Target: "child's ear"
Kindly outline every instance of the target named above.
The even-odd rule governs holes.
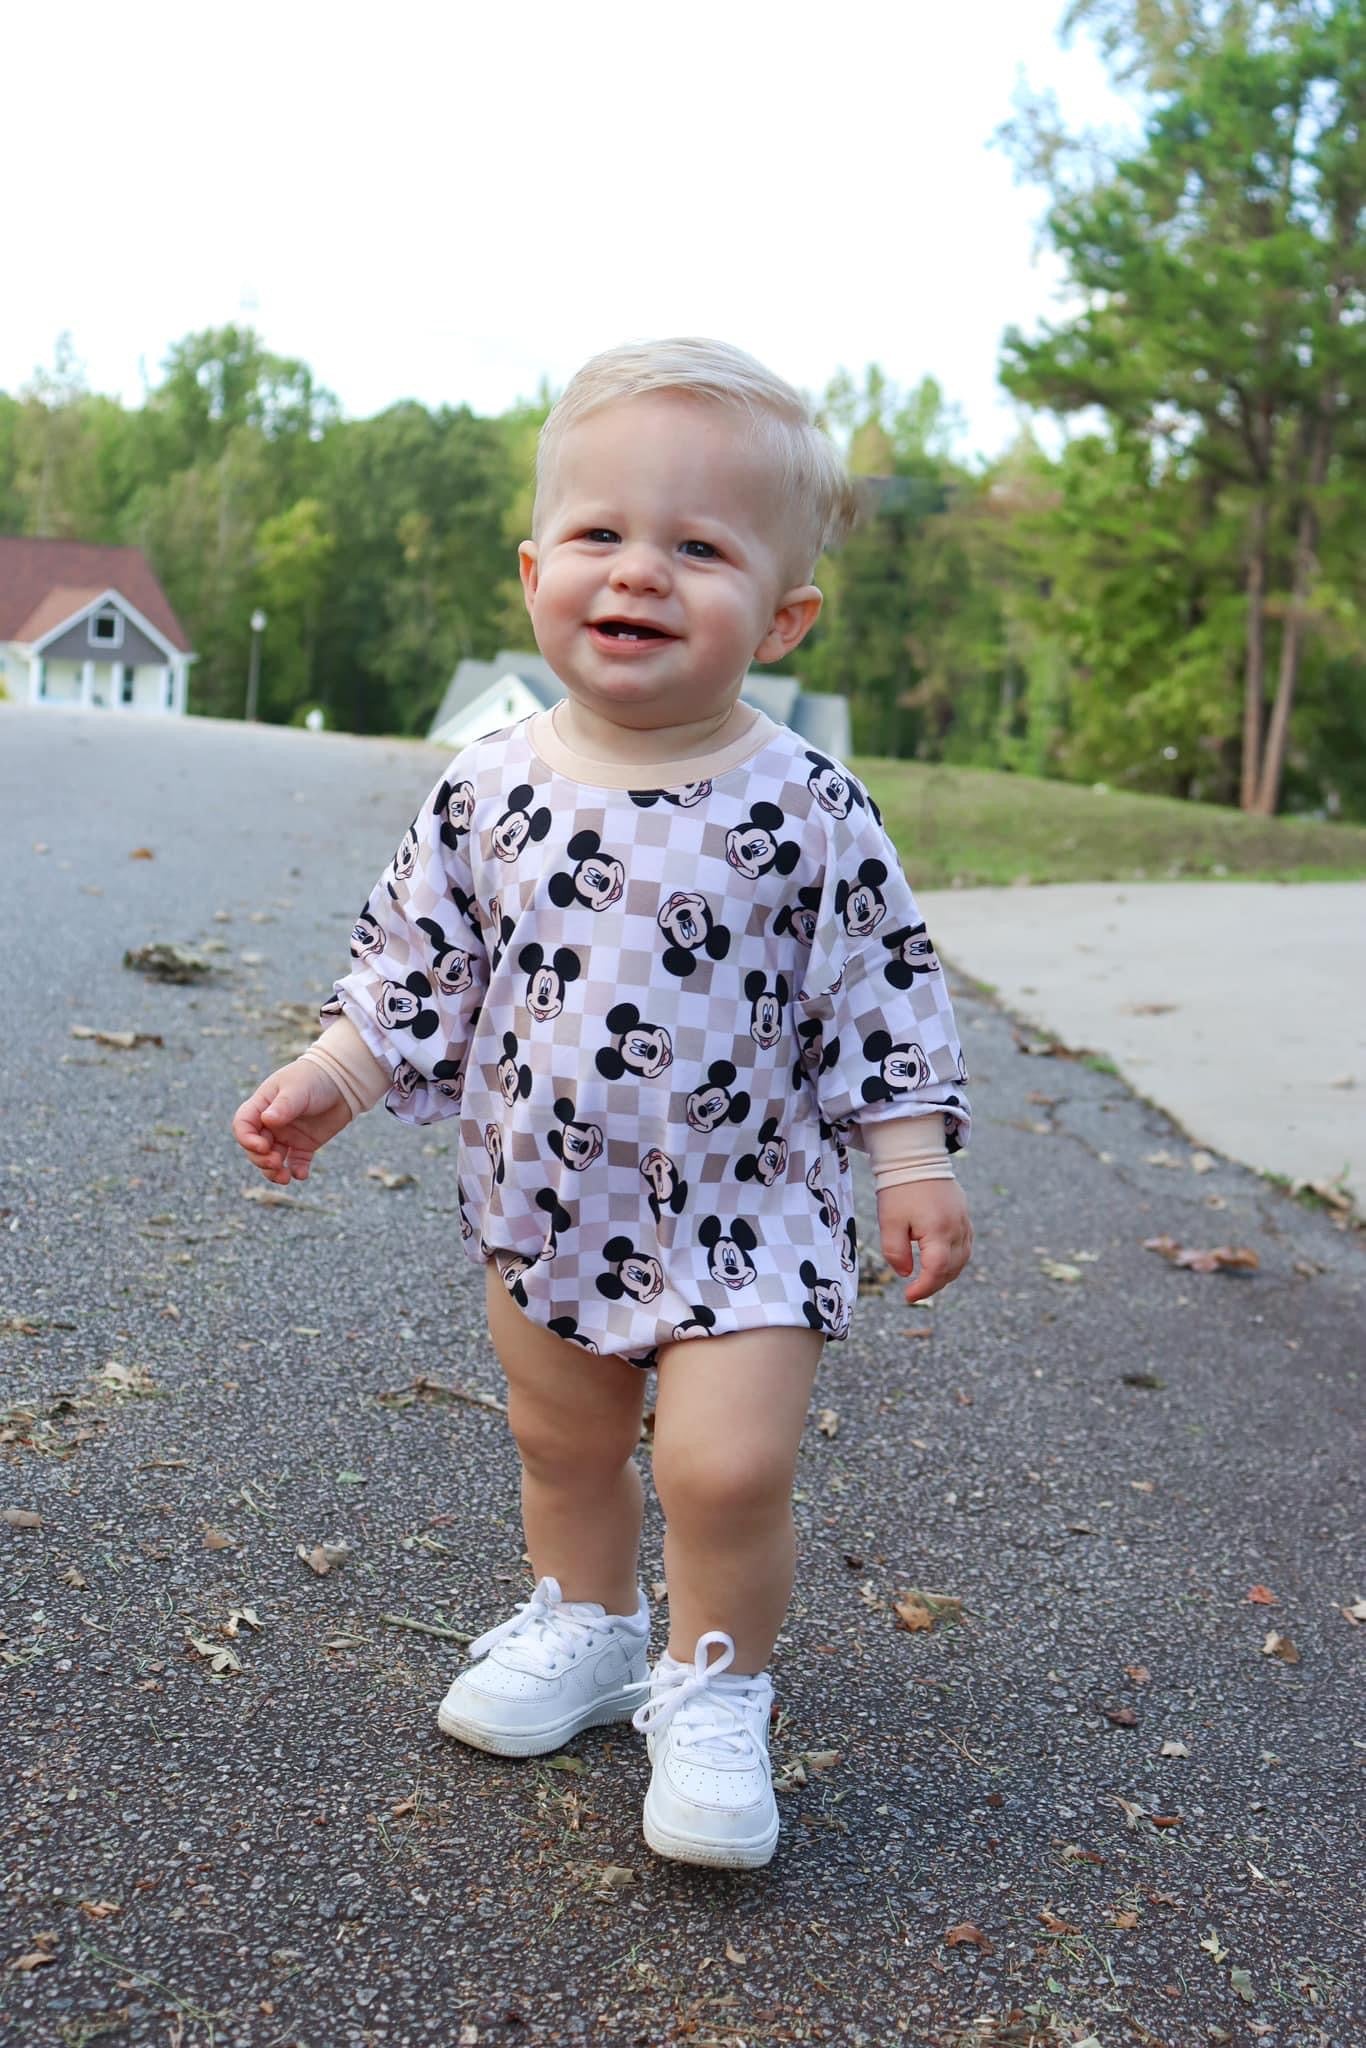
[[[783,658],[799,644],[813,625],[822,607],[823,595],[817,586],[807,585],[796,587],[786,592],[780,600],[768,630],[751,658],[759,662],[772,662]]]
[[[533,540],[526,540],[519,545],[519,566],[524,598],[529,611],[535,599],[539,578],[538,546]]]

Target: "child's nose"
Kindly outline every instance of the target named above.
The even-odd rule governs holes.
[[[617,588],[665,592],[671,584],[671,570],[667,553],[649,544],[641,542],[623,546],[613,562],[611,581]]]

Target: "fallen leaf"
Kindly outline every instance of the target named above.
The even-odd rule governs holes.
[[[135,1032],[131,1030],[113,1031],[79,1025],[71,1026],[70,1034],[73,1038],[93,1041],[117,1049],[134,1049],[141,1044],[151,1044],[161,1047],[165,1042],[160,1034]]]
[[[902,1336],[914,1339],[925,1339],[933,1337],[934,1331],[932,1326],[904,1328],[901,1332]]]
[[[8,1507],[0,1511],[0,1519],[10,1526],[16,1528],[40,1528],[43,1524],[42,1515],[35,1511],[14,1507]]]
[[[128,858],[136,860],[151,860],[155,858],[153,850],[144,846],[131,850]]]
[[[263,1624],[252,1606],[231,1610],[228,1620],[221,1626],[221,1633],[229,1638],[236,1638],[242,1626],[258,1632],[262,1630]]]
[[[1081,1932],[1080,1926],[1066,1921],[1054,1913],[1048,1906],[1039,1912],[1039,1919],[1048,1931],[1060,1934],[1075,1935]]]
[[[1229,1952],[1220,1942],[1215,1930],[1211,1927],[1200,1941],[1199,1946],[1209,1952],[1216,1963],[1226,1960]]]
[[[1166,1150],[1160,1150],[1154,1153],[1144,1155],[1144,1163],[1173,1170],[1185,1170],[1186,1160]]]
[[[1276,1595],[1265,1586],[1261,1584],[1255,1584],[1250,1590],[1246,1596],[1247,1601],[1263,1605],[1271,1605],[1280,1604]]]
[[[1047,1277],[1064,1283],[1071,1284],[1079,1282],[1083,1277],[1080,1267],[1069,1263],[1056,1261],[1046,1257],[1040,1261],[1042,1271]]]
[[[27,1972],[54,1962],[58,1959],[55,1948],[51,1946],[34,1947],[34,1949],[12,1960],[6,1967],[11,1970]],[[51,1944],[55,1943],[55,1934],[34,1936],[35,1942]]]
[[[1366,1622],[1366,1599],[1357,1599],[1349,1606],[1344,1606],[1340,1610],[1345,1619],[1355,1624]]]
[[[88,1900],[84,1899],[79,1902],[80,1910],[93,1920],[99,1921],[112,1917],[121,1911],[120,1905],[114,1902],[105,1900]]]
[[[657,1604],[667,1599],[667,1586],[665,1580],[652,1580],[649,1586],[650,1597]]]
[[[1127,1930],[1136,1927],[1139,1923],[1139,1914],[1132,1910],[1115,1910],[1110,1917],[1109,1924],[1116,1929]]]
[[[211,1668],[215,1674],[234,1673],[242,1670],[241,1660],[231,1648],[205,1637],[190,1636],[187,1647],[210,1663]]]
[[[78,1589],[87,1589],[89,1582],[85,1576],[77,1567],[72,1567],[61,1574],[63,1583]]]
[[[405,1172],[394,1172],[380,1165],[373,1165],[366,1169],[366,1177],[377,1180],[386,1190],[394,1190],[416,1185],[416,1180],[413,1174]]]
[[[1159,1754],[1163,1756],[1174,1757],[1189,1757],[1190,1751],[1187,1745],[1177,1739],[1169,1739],[1163,1742]]]
[[[601,1889],[609,1892],[619,1890],[634,1882],[634,1872],[629,1868],[609,1864],[602,1868],[599,1883]]]
[[[324,1576],[344,1562],[350,1554],[351,1546],[344,1542],[317,1544],[311,1547],[300,1544],[296,1547],[296,1555],[310,1566],[317,1575]]]
[[[1113,1725],[1120,1727],[1133,1727],[1137,1725],[1137,1716],[1133,1708],[1126,1705],[1121,1705],[1117,1707],[1101,1709],[1104,1715]]]
[[[818,1412],[817,1425],[819,1432],[828,1438],[833,1438],[838,1432],[839,1420],[837,1412],[829,1408],[823,1408]]]
[[[1289,1665],[1297,1664],[1301,1661],[1299,1652],[1291,1639],[1286,1635],[1273,1631],[1268,1633],[1262,1645],[1262,1654],[1273,1655]]]
[[[254,1187],[243,1191],[243,1198],[268,1206],[297,1206],[294,1197],[282,1189],[274,1187]]]
[[[744,1964],[747,1960],[746,1954],[736,1949],[728,1939],[725,1945],[725,1953],[727,1960],[733,1964],[740,1965]]]
[[[971,1922],[965,1921],[948,1928],[944,1938],[950,1947],[970,1942],[978,1946],[982,1952],[991,1952],[991,1945],[987,1937]]]
[[[911,1632],[929,1630],[942,1620],[960,1621],[962,1617],[962,1601],[956,1598],[925,1593],[910,1587],[892,1602],[900,1626]]]
[[[561,1752],[543,1759],[547,1768],[574,1775],[586,1775],[588,1767],[582,1759],[575,1755]]]
[[[126,968],[143,973],[158,981],[184,984],[204,979],[217,971],[209,960],[185,947],[169,942],[153,942],[147,945],[126,951],[122,962]]]
[[[1249,1969],[1236,1967],[1230,1970],[1229,1977],[1230,1984],[1235,1993],[1248,2004],[1254,2003],[1254,1994],[1252,1988]]]
[[[1160,1236],[1142,1241],[1145,1248],[1159,1252],[1180,1268],[1201,1272],[1211,1272],[1222,1269],[1257,1269],[1260,1263],[1258,1254],[1252,1248],[1222,1246],[1203,1250],[1184,1249],[1171,1236]]]
[[[215,1551],[236,1547],[234,1539],[227,1533],[213,1526],[204,1525],[203,1546],[206,1550]]]

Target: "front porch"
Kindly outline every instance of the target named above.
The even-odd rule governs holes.
[[[137,663],[114,660],[55,658],[32,654],[29,659],[29,699],[30,703],[144,712],[184,714],[186,707],[187,666],[182,662]]]

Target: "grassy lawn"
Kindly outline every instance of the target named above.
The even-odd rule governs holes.
[[[1023,876],[1034,882],[1232,878],[1292,881],[1366,878],[1366,826],[1252,818],[1228,809],[1167,798],[1120,793],[1014,774],[893,761],[876,757],[851,757],[848,766],[870,788],[916,888],[1008,884]]]

